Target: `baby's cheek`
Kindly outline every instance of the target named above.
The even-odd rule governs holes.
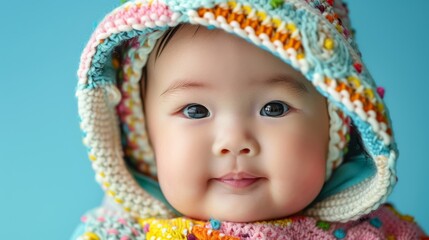
[[[158,176],[162,190],[168,201],[178,210],[185,213],[189,203],[201,198],[207,181],[203,175],[206,171],[203,164],[204,162],[203,156],[199,156],[200,149],[194,147],[198,145],[196,145],[183,139],[180,141],[168,142],[166,139],[165,144],[168,147],[156,153],[157,158]]]
[[[326,159],[326,152],[327,150],[323,140],[315,138],[310,135],[299,133],[290,135],[286,138],[277,140],[275,146],[276,151],[278,160],[273,164],[272,169],[276,172],[275,177],[282,180],[283,184],[291,186],[287,186],[293,189],[293,185],[301,184],[308,185],[312,183],[310,179],[315,180],[315,185],[319,180],[317,179],[324,179]]]

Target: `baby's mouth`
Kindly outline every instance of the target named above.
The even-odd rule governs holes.
[[[256,176],[246,173],[241,172],[239,173],[230,173],[226,175],[219,178],[215,178],[214,180],[225,184],[231,187],[236,188],[245,188],[250,186],[258,182],[264,178]]]

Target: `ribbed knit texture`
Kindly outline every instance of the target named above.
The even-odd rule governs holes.
[[[426,237],[420,227],[416,224],[411,216],[401,215],[391,205],[386,205],[368,215],[363,216],[357,220],[345,223],[325,222],[309,217],[296,216],[281,220],[251,223],[243,223],[221,222],[213,219],[207,222],[197,221],[185,218],[163,219],[141,219],[135,220],[118,216],[113,212],[103,209],[97,209],[82,218],[86,229],[78,240],[88,239],[92,240],[105,239],[125,240],[138,239],[209,239],[213,240],[218,239],[253,239],[257,240],[268,239],[285,240],[300,239],[319,240],[354,239],[377,240],[381,239],[398,240],[420,240]]]

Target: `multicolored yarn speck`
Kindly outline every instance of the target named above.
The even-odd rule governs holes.
[[[352,123],[362,141],[361,153],[371,164],[374,174],[330,195],[311,206],[305,214],[327,221],[343,221],[356,220],[376,209],[384,202],[396,183],[396,173],[395,166],[397,151],[388,112],[383,100],[384,91],[376,85],[361,60],[359,52],[350,33],[346,7],[338,0],[235,0],[138,0],[127,2],[113,11],[100,23],[83,52],[78,73],[79,81],[77,91],[81,127],[84,133],[84,143],[87,147],[97,180],[109,196],[134,218],[147,218],[156,217],[167,218],[175,216],[171,210],[140,187],[128,170],[125,159],[138,169],[156,179],[156,169],[144,126],[144,118],[138,88],[142,69],[156,42],[168,28],[183,24],[196,24],[211,28],[221,29],[244,39],[276,56],[302,73],[331,104],[331,139],[327,175],[332,168],[341,173],[344,151],[348,141],[348,126]],[[117,59],[114,55],[116,48],[127,45],[129,50]],[[334,175],[325,184],[337,181]]]
[[[364,239],[368,240],[383,239],[396,240],[405,239],[410,240],[427,238],[410,216],[400,214],[390,205],[385,205],[378,210],[357,220],[346,223],[337,223],[321,221],[308,217],[296,216],[280,220],[251,223],[240,223],[222,222],[212,219],[206,222],[185,218],[163,219],[141,219],[137,221],[115,217],[111,212],[99,210],[94,213],[84,217],[83,221],[86,225],[85,231],[79,240],[115,239],[120,240],[143,239],[174,239],[197,240],[219,240],[274,239],[278,240],[299,239]]]

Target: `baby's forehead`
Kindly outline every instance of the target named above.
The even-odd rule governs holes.
[[[210,30],[204,27],[186,24],[170,29],[159,39],[151,55],[147,66],[150,77],[146,81],[162,81],[162,92],[167,92],[181,88],[208,86],[218,90],[223,85],[229,85],[232,81],[238,83],[243,91],[249,86],[255,86],[263,88],[280,88],[306,96],[320,95],[309,80],[298,71],[276,56],[230,33],[220,30]],[[227,82],[223,81],[228,78]]]
[[[233,34],[218,29],[214,30],[210,30],[203,26],[185,24],[168,29],[164,34],[157,42],[151,54],[149,61],[149,66],[157,64],[168,58],[168,63],[172,66],[188,61],[200,63],[205,63],[213,68],[219,66],[219,70],[226,74],[232,68],[236,67],[255,74],[253,78],[262,78],[258,74],[263,76],[271,74],[270,78],[292,78],[304,82],[305,85],[308,81],[301,73],[279,58],[268,51],[257,46]],[[265,71],[258,71],[261,67]],[[270,74],[263,74],[268,71]],[[195,67],[194,70],[199,70]]]

